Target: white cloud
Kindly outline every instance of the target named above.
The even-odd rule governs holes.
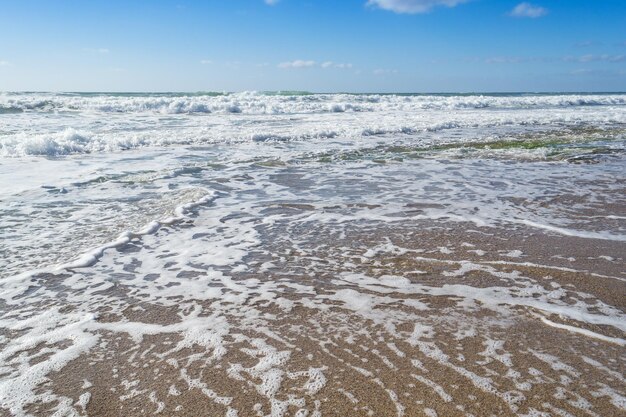
[[[513,17],[524,18],[538,18],[544,16],[548,14],[548,10],[544,7],[533,5],[527,2],[523,2],[513,8],[513,10],[508,14]]]
[[[325,61],[327,62],[323,62],[320,66],[325,69],[329,68],[348,69],[352,68],[354,66],[350,63],[335,63],[331,61]]]
[[[272,6],[277,4],[280,0],[264,0],[265,4]]]
[[[380,8],[381,9],[388,10],[397,13],[406,13],[410,14],[425,13],[438,6],[453,7],[466,2],[470,0],[368,0],[367,6]]]
[[[294,69],[311,68],[315,67],[325,69],[353,69],[353,63],[339,63],[331,61],[326,61],[319,63],[315,61],[311,60],[295,60],[293,61],[283,62],[278,64],[278,68],[290,69]]]
[[[279,64],[278,65],[279,68],[310,68],[315,66],[316,62],[312,60],[296,60],[288,62],[283,62]]]
[[[0,60],[0,66],[9,66],[10,64],[9,62],[4,60]]]
[[[204,65],[212,64],[212,61],[210,60],[204,59],[199,62]]]

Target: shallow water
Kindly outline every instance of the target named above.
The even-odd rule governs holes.
[[[486,415],[595,414],[610,415],[624,411],[624,341],[626,218],[626,95],[280,95],[249,93],[218,95],[126,95],[17,93],[0,97],[0,196],[0,404],[15,415],[147,414],[190,415],[209,408],[215,415],[331,415],[338,410],[355,415]]]

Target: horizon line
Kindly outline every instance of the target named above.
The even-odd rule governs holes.
[[[319,91],[297,90],[286,89],[284,90],[221,90],[223,91],[211,90],[179,91],[157,90],[133,91],[111,90],[73,90],[0,90],[0,94],[10,93],[13,94],[17,93],[30,94],[38,93],[59,94],[220,94],[224,95],[228,94],[247,93],[281,93],[285,94],[292,93],[293,95],[302,94],[318,95],[327,94],[337,94],[360,95],[374,94],[391,95],[431,95],[454,94],[464,95],[473,94],[626,94],[626,90],[622,91],[601,90],[597,91],[590,90],[550,91],[483,91],[479,90],[471,91],[427,91],[423,92],[411,91],[366,91],[362,92],[352,91]]]

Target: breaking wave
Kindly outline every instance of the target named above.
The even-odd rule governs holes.
[[[0,95],[0,113],[19,111],[78,111],[112,113],[147,113],[175,114],[198,113],[202,114],[215,113],[225,114],[232,113],[263,114],[351,112],[408,111],[434,109],[442,110],[500,108],[512,109],[544,107],[607,106],[620,106],[626,104],[626,95],[621,94],[571,95],[395,95],[373,94],[276,94],[252,92],[227,94],[187,94],[181,95],[159,94],[73,94],[29,93]]]
[[[598,129],[623,129],[626,124],[626,94],[532,95],[447,95],[313,94],[304,92],[272,93],[245,92],[228,94],[214,93],[182,94],[166,93],[159,94],[39,93],[0,93],[0,157],[41,156],[53,157],[66,155],[111,152],[147,147],[180,146],[202,146],[218,144],[310,141],[321,147],[334,140],[346,141],[357,147],[377,138],[388,140],[411,140],[411,146],[441,143],[490,140],[525,132],[539,131],[554,132],[591,126]]]

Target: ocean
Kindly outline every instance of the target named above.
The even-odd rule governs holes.
[[[318,94],[303,92],[181,93],[15,93],[0,93],[0,409],[13,415],[201,415],[245,416],[398,415],[617,415],[626,411],[624,383],[626,309],[626,94]]]

